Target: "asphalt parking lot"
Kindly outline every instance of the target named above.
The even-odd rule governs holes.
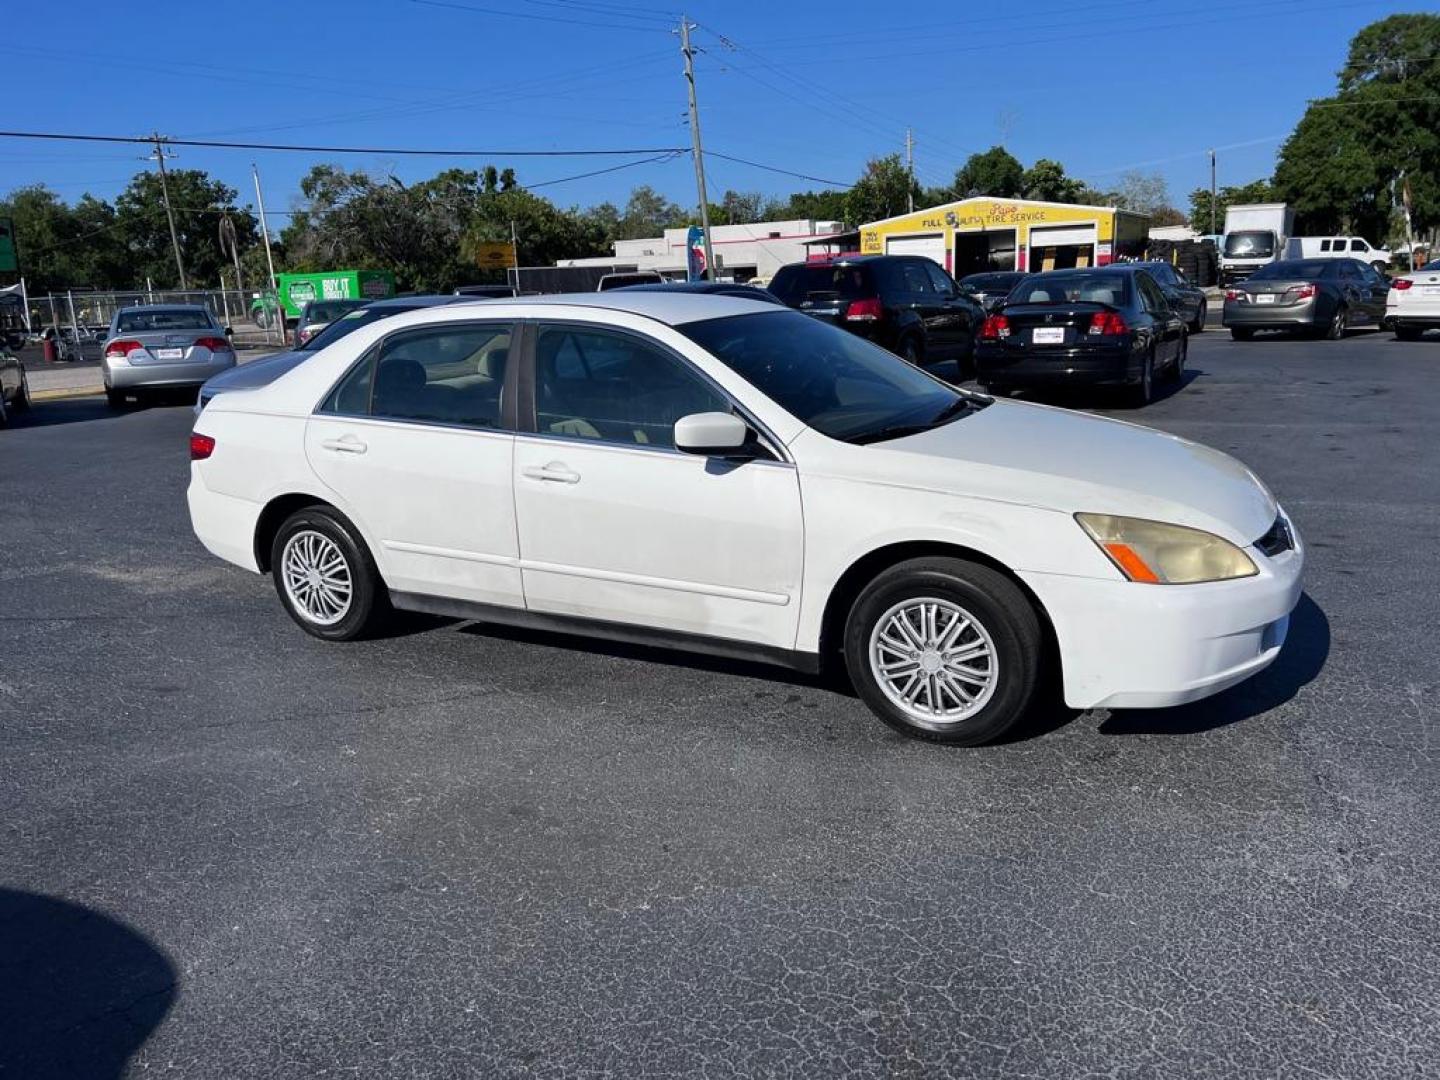
[[[267,581],[214,561],[190,535],[184,500],[189,411],[181,405],[110,414],[98,398],[42,402],[0,442],[0,1076],[674,1076],[1395,1077],[1432,1075],[1440,1055],[1440,899],[1435,598],[1440,588],[1440,342],[1361,332],[1340,343],[1264,339],[1241,345],[1213,331],[1193,339],[1187,383],[1147,410],[1117,414],[1234,452],[1271,484],[1309,544],[1308,586],[1280,661],[1256,679],[1209,701],[1170,711],[1077,714],[1050,708],[1023,737],[980,750],[950,750],[904,741],[833,685],[756,666],[470,624],[414,621],[384,640],[335,647],[305,637],[282,612]]]

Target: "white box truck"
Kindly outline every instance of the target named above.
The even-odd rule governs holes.
[[[1220,267],[1221,284],[1226,284],[1245,279],[1256,270],[1283,257],[1287,242],[1293,231],[1294,211],[1283,203],[1232,205],[1226,209],[1224,240],[1221,250]]]

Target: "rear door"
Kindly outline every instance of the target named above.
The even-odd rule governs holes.
[[[1163,366],[1178,358],[1184,333],[1184,325],[1181,315],[1176,311],[1163,291],[1148,272],[1140,271],[1135,274],[1135,284],[1139,291],[1141,304],[1154,321],[1156,337],[1156,364]]]
[[[953,355],[957,350],[957,333],[952,320],[953,314],[945,302],[946,298],[937,291],[928,271],[928,260],[920,258],[907,258],[894,263],[898,273],[893,276],[899,280],[903,293],[900,305],[912,312],[923,329],[925,359],[938,360]]]
[[[939,266],[932,263],[926,267],[933,286],[941,298],[941,302],[946,314],[947,333],[951,339],[952,346],[957,355],[962,357],[969,356],[973,349],[978,327],[975,320],[983,317],[978,305],[972,299],[961,292],[951,276]]]

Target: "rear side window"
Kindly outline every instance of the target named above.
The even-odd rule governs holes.
[[[870,268],[862,265],[794,265],[781,268],[769,286],[770,291],[789,306],[798,306],[807,302],[817,302],[858,299],[876,294]]]
[[[353,416],[363,416],[369,413],[372,379],[375,357],[378,350],[372,350],[349,372],[335,388],[321,407],[320,412],[330,414]]]
[[[928,263],[927,270],[931,279],[932,285],[936,292],[942,295],[948,295],[954,292],[955,288],[954,282],[946,271],[936,264]]]

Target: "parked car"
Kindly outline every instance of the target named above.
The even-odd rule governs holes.
[[[848,255],[829,260],[790,264],[777,271],[768,289],[789,307],[864,337],[917,365],[954,360],[962,377],[971,369],[977,334],[986,317],[982,306],[961,290],[944,268],[924,256]]]
[[[1181,315],[1190,333],[1200,333],[1204,331],[1208,312],[1208,299],[1205,291],[1191,282],[1179,268],[1166,261],[1148,261],[1129,264],[1144,269],[1158,284],[1173,308]]]
[[[294,343],[296,348],[300,347],[331,323],[343,315],[366,305],[367,301],[361,300],[325,300],[321,301],[310,301],[303,306],[295,331]]]
[[[437,306],[473,300],[464,296],[410,296],[370,302],[347,312],[296,349],[272,355],[226,371],[207,380],[200,388],[194,410],[197,416],[216,395],[235,390],[251,389],[265,385],[294,368],[320,350],[360,329],[384,318],[425,307]]]
[[[1348,259],[1285,260],[1268,265],[1252,274],[1246,281],[1226,289],[1222,321],[1236,340],[1250,340],[1258,330],[1298,330],[1333,340],[1341,338],[1348,327],[1379,323],[1385,317],[1389,281],[1367,264]]]
[[[511,298],[517,295],[516,289],[511,285],[491,284],[480,284],[459,286],[453,290],[453,295],[474,298]]]
[[[1276,659],[1301,588],[1303,552],[1292,526],[1266,487],[1232,457],[1166,433],[1062,410],[996,400],[950,386],[856,335],[790,311],[734,297],[612,292],[601,296],[525,299],[415,311],[362,328],[265,387],[215,398],[191,435],[190,515],[197,536],[214,555],[272,578],[282,606],[306,633],[333,642],[365,636],[393,607],[760,659],[810,671],[841,655],[860,696],[881,719],[907,735],[957,745],[992,740],[1021,721],[1043,680],[1056,675],[1072,708],[1158,707],[1196,700],[1242,681]]]
[[[745,298],[778,305],[782,304],[779,298],[765,289],[744,283],[711,281],[665,281],[667,282],[624,286],[623,292],[662,292],[685,293],[693,295],[721,295]]]
[[[665,282],[665,278],[657,272],[648,271],[606,273],[597,282],[596,291],[601,292],[642,284],[653,284]]]
[[[1117,264],[1103,268],[1059,270],[1030,275],[1013,290],[1001,309],[985,320],[975,358],[980,385],[999,395],[1024,387],[1093,386],[1126,388],[1134,405],[1146,405],[1153,399],[1156,378],[1180,381],[1186,362],[1188,343],[1184,318],[1174,309],[1149,271],[1139,264]]]
[[[1347,236],[1335,237],[1318,237],[1292,237],[1288,240],[1285,251],[1285,258],[1292,261],[1300,260],[1352,258],[1368,264],[1379,273],[1385,274],[1393,260],[1393,254],[1389,249],[1373,247],[1364,238]]]
[[[13,346],[10,340],[0,340],[0,427],[8,426],[11,412],[22,412],[29,409],[31,402],[26,368],[18,353],[18,346]],[[18,335],[22,343],[24,335]]]
[[[1440,262],[1433,261],[1424,268],[1406,273],[1392,280],[1386,302],[1385,325],[1393,330],[1397,338],[1408,341],[1418,340],[1427,329],[1440,329]]]
[[[112,319],[102,358],[102,376],[107,400],[112,407],[122,407],[127,396],[157,390],[199,386],[211,377],[236,366],[236,355],[230,340],[230,328],[222,327],[204,306],[154,305],[121,308]]]
[[[987,271],[967,275],[958,281],[959,288],[970,296],[987,312],[997,308],[1004,300],[1014,286],[1027,275],[1019,271]]]

